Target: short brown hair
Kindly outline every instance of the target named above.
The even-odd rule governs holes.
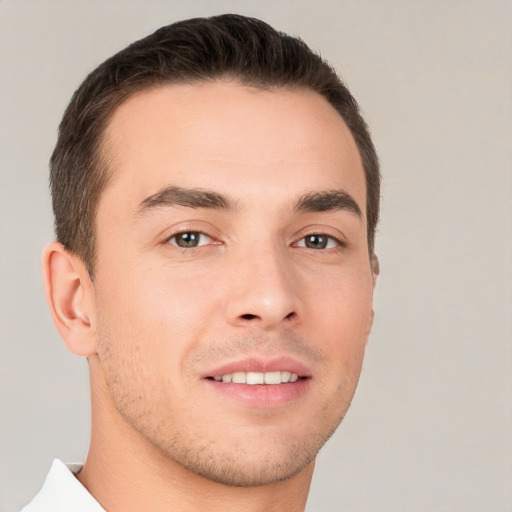
[[[338,111],[351,131],[360,153],[366,177],[368,240],[369,252],[373,255],[375,232],[379,214],[380,190],[380,176],[378,160],[370,134],[354,98],[331,66],[299,39],[277,31],[263,21],[238,15],[229,14],[207,18],[197,18],[178,22],[161,28],[152,34],[134,43],[107,60],[90,73],[73,96],[60,124],[58,140],[50,162],[50,179],[57,240],[69,250],[82,258],[92,277],[95,260],[95,219],[100,196],[109,179],[110,173],[102,151],[102,142],[106,126],[116,108],[136,92],[163,84],[197,83],[224,78],[234,79],[244,84],[264,88],[277,87],[307,89],[319,93]]]

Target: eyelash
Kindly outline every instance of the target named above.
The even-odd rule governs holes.
[[[320,251],[344,248],[346,244],[337,238],[327,234],[318,232],[316,232],[305,235],[292,245],[294,247],[301,247],[310,249],[316,251]],[[183,231],[174,234],[166,240],[166,243],[174,246],[180,249],[185,250],[198,248],[206,245],[210,245],[214,238],[200,231],[188,230],[190,231]],[[199,237],[199,241],[198,245],[183,246],[178,244],[177,238],[186,235],[194,235],[190,238]],[[307,242],[309,236],[310,241],[313,237],[326,239],[326,247],[308,247]],[[212,245],[218,245],[221,243],[219,242]]]
[[[200,231],[188,230],[190,231],[184,231],[177,233],[173,234],[171,237],[166,240],[166,243],[173,245],[180,249],[185,249],[183,250],[190,249],[200,247],[206,245],[214,239],[212,237]],[[199,245],[191,246],[187,247],[178,245],[177,238],[184,235],[199,235],[199,241],[206,239],[207,239],[206,243],[200,243]]]
[[[337,238],[333,236],[323,233],[319,232],[316,232],[305,235],[299,241],[294,244],[294,246],[308,248],[314,250],[328,250],[344,248],[346,244]],[[314,247],[310,247],[306,246],[308,238],[311,239],[315,237],[326,239],[326,247],[320,247],[322,248]]]

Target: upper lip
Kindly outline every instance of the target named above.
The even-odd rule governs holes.
[[[220,376],[237,372],[252,372],[263,373],[279,371],[288,371],[296,374],[302,377],[311,377],[311,372],[306,365],[289,356],[265,357],[261,357],[253,356],[224,363],[202,374],[202,378]]]

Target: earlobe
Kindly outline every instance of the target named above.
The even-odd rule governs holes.
[[[88,273],[81,259],[68,251],[59,242],[52,242],[44,249],[42,259],[42,270],[46,299],[56,327],[71,352],[77,355],[88,357],[96,354],[96,345],[93,326],[94,314],[94,298],[93,287]]]

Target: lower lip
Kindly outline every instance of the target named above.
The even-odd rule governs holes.
[[[275,385],[257,385],[226,383],[210,380],[204,380],[215,391],[235,400],[242,402],[253,407],[270,408],[275,408],[284,406],[297,400],[304,396],[310,385],[312,379],[301,379],[293,383],[287,383]]]

